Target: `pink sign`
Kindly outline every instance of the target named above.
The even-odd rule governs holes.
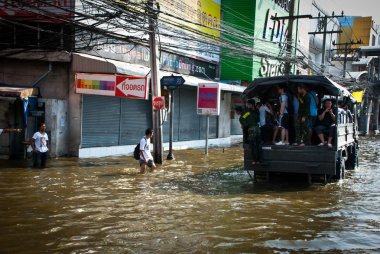
[[[198,86],[197,106],[197,110],[198,114],[203,115],[219,115],[220,113],[220,88],[219,84],[215,83],[200,83]]]

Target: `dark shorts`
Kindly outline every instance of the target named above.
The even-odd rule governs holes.
[[[145,164],[149,167],[152,167],[153,165],[153,160],[148,160],[148,161],[146,164],[144,160],[140,159],[139,162],[140,162],[140,166],[143,166],[141,165]]]
[[[279,127],[282,128],[289,129],[289,116],[288,114],[284,114],[279,120]]]
[[[308,120],[308,127],[311,128],[311,129],[315,127],[316,122],[317,118],[317,116],[310,116]]]

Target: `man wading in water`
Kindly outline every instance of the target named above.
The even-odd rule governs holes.
[[[150,139],[153,135],[153,131],[151,128],[147,128],[145,132],[145,136],[140,140],[140,161],[139,159],[140,165],[140,173],[143,174],[144,174],[146,170],[146,166],[150,167],[152,171],[153,170],[157,167],[156,166],[153,160],[153,157],[150,151]]]

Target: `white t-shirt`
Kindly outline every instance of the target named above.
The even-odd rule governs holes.
[[[150,139],[146,139],[144,136],[140,141],[140,151],[142,151],[144,155],[146,160],[153,160],[153,156],[151,155],[150,148]],[[140,155],[140,159],[143,160],[145,159]]]
[[[3,130],[4,129],[0,129],[0,136],[2,134]]]
[[[259,108],[260,118],[260,127],[264,126],[266,123],[266,112],[271,113],[270,109],[265,105],[263,105]]]
[[[48,150],[47,144],[48,138],[48,136],[46,132],[43,134],[39,133],[41,132],[36,132],[33,136],[32,138],[35,140],[35,147],[37,151],[42,152],[47,152]]]

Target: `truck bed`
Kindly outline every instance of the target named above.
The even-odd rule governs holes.
[[[295,173],[320,174],[335,175],[336,167],[336,161],[338,154],[335,148],[330,148],[326,146],[306,146],[302,147],[296,146],[286,146],[264,145],[262,148],[262,162],[254,165],[252,165],[252,159],[249,147],[245,144],[245,161],[245,170],[252,170],[256,172],[272,172]]]

